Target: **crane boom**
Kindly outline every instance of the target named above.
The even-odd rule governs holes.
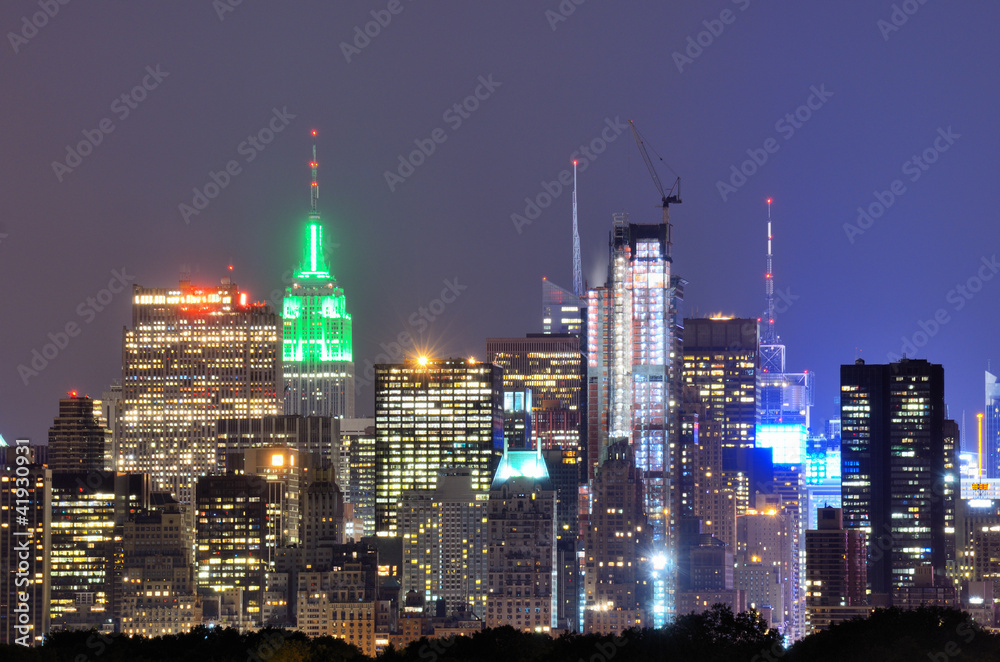
[[[671,238],[671,226],[669,220],[669,204],[681,204],[680,193],[680,176],[676,179],[670,191],[665,191],[663,186],[657,174],[653,163],[649,155],[644,141],[635,126],[633,121],[629,119],[629,124],[640,152],[660,196],[664,223],[667,230],[667,254],[669,258],[672,243]]]

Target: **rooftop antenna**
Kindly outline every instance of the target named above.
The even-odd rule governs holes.
[[[766,303],[764,336],[761,340],[762,344],[777,344],[777,337],[775,331],[775,318],[774,289],[772,263],[773,259],[772,244],[773,235],[772,233],[771,210],[772,198],[767,198],[766,201],[768,210],[766,270],[765,283]]]
[[[319,191],[317,175],[318,165],[316,153],[316,146],[314,141],[312,147],[312,160],[310,164],[312,177],[310,193],[310,215],[314,217],[318,217],[318,205]],[[313,138],[317,137],[317,132],[314,128],[311,132]]]
[[[581,260],[580,239],[578,229],[577,206],[577,160],[573,160],[574,171],[574,186],[572,200],[573,226],[573,285],[574,293],[577,298],[582,298],[584,294]]]

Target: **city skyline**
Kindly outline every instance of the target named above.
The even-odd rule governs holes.
[[[317,128],[324,196],[320,202],[333,270],[348,296],[354,324],[356,380],[401,333],[412,333],[437,356],[482,356],[484,339],[540,332],[541,277],[572,288],[571,194],[560,175],[578,157],[579,215],[584,277],[591,287],[601,284],[612,213],[626,209],[635,223],[657,222],[656,195],[626,125],[632,118],[664,162],[653,161],[666,182],[674,169],[684,181],[684,204],[673,209],[674,272],[686,278],[685,315],[719,313],[756,317],[763,308],[766,198],[773,196],[777,330],[788,349],[788,369],[816,374],[814,427],[836,412],[837,370],[857,358],[884,364],[924,334],[916,356],[946,366],[948,415],[970,431],[983,404],[982,373],[998,354],[990,330],[995,293],[991,194],[976,183],[992,168],[998,133],[986,115],[997,89],[983,76],[998,47],[982,37],[992,7],[952,14],[930,3],[888,32],[893,7],[854,2],[836,9],[765,6],[741,0],[711,8],[693,3],[668,9],[646,2],[630,13],[587,3],[565,16],[528,3],[443,14],[408,4],[360,48],[354,30],[373,20],[368,6],[316,8],[309,23],[299,15],[243,6],[220,14],[214,8],[64,9],[35,35],[15,45],[0,74],[7,89],[30,90],[0,144],[19,168],[3,185],[8,207],[0,218],[0,274],[11,284],[32,273],[32,286],[4,289],[3,306],[30,314],[4,325],[5,351],[0,362],[0,435],[43,441],[59,397],[73,389],[97,398],[120,373],[119,330],[128,323],[129,286],[169,287],[185,263],[203,286],[229,274],[255,298],[276,305],[296,264],[300,225],[306,221],[309,129]],[[83,58],[79,76],[65,60],[96,42],[133,33],[147,36]],[[33,368],[33,355],[73,323],[80,331]],[[358,415],[373,413],[371,378],[358,396]],[[99,136],[78,162],[66,152],[88,136]],[[889,206],[880,218],[859,222],[857,207]],[[742,184],[730,169],[764,157]],[[612,34],[630,34],[628,53],[605,45]],[[190,31],[194,52],[174,47],[180,31]],[[967,298],[956,287],[978,277],[981,289]],[[443,41],[441,52],[422,47],[430,33]],[[423,145],[421,164],[399,165]],[[525,199],[545,204],[536,218]],[[236,60],[235,76],[220,63]],[[858,60],[872,73],[855,75]],[[6,26],[17,32],[19,13]]]

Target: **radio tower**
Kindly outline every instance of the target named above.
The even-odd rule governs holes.
[[[578,298],[582,298],[584,294],[581,260],[580,239],[578,230],[577,211],[577,161],[573,160],[574,172],[574,185],[572,201],[573,223],[573,287],[574,295]]]
[[[780,344],[775,328],[775,314],[773,266],[771,209],[772,199],[767,197],[768,212],[766,269],[765,280],[766,308],[761,324],[760,351],[759,355],[762,372],[779,373],[784,373],[784,346]]]

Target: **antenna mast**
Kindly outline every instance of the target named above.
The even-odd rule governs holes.
[[[318,216],[318,206],[319,190],[317,176],[318,163],[316,153],[316,146],[314,141],[312,148],[312,160],[310,164],[312,177],[310,193],[310,214],[315,217]],[[315,129],[311,132],[314,139],[318,132]]]
[[[581,260],[580,239],[578,230],[577,207],[577,161],[573,160],[574,172],[574,185],[572,201],[573,225],[573,283],[574,293],[577,298],[582,298],[584,294]]]
[[[777,336],[775,332],[775,318],[774,289],[772,265],[773,256],[772,249],[772,238],[771,209],[772,199],[767,197],[766,201],[768,206],[767,239],[766,272],[765,281],[766,304],[764,336],[761,340],[762,344],[777,344]]]

